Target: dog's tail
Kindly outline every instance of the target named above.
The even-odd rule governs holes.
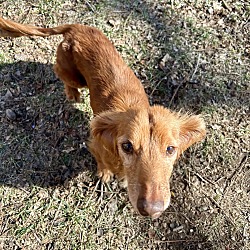
[[[44,37],[52,35],[63,34],[66,32],[70,29],[71,25],[67,24],[52,28],[42,28],[30,25],[23,24],[17,23],[13,21],[7,20],[0,17],[0,37],[10,37],[31,36],[40,36]]]

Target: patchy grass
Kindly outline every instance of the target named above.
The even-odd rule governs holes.
[[[111,39],[123,57],[143,83],[152,103],[159,103],[174,109],[199,113],[206,119],[208,134],[204,142],[189,149],[175,167],[172,179],[172,199],[170,208],[157,220],[142,218],[133,212],[126,193],[116,181],[103,186],[95,176],[96,164],[86,148],[89,124],[92,114],[89,104],[88,91],[83,92],[84,97],[81,106],[66,102],[61,82],[54,75],[52,66],[55,61],[56,48],[62,37],[0,39],[0,209],[0,249],[243,249],[249,249],[250,206],[249,201],[249,149],[249,105],[250,58],[249,29],[250,6],[248,1],[190,1],[186,0],[180,1],[74,1],[53,0],[19,1],[0,1],[0,12],[2,16],[18,21],[43,26],[52,26],[64,23],[82,23],[98,27]]]

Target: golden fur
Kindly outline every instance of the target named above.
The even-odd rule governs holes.
[[[40,28],[28,25],[24,25],[0,18],[0,36],[46,36],[60,34],[64,34],[64,39],[58,47],[56,64],[54,69],[59,78],[63,81],[67,98],[71,100],[80,101],[80,95],[78,88],[89,87],[91,106],[95,115],[91,123],[91,133],[89,147],[96,159],[99,177],[106,183],[114,174],[127,183],[129,198],[134,208],[142,215],[157,218],[168,206],[170,202],[170,187],[169,183],[174,163],[181,153],[194,143],[200,141],[205,135],[205,128],[204,121],[197,115],[181,115],[161,106],[150,106],[145,92],[141,83],[131,70],[124,62],[113,45],[102,32],[95,28],[80,24],[64,25],[54,28]]]

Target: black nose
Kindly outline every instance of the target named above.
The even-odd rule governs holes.
[[[162,201],[147,201],[147,200],[143,198],[139,198],[137,202],[137,208],[140,214],[144,216],[149,216],[153,218],[157,218],[161,215],[164,210],[164,202]]]

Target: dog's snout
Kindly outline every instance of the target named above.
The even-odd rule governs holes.
[[[158,218],[162,213],[164,210],[164,202],[162,201],[147,201],[146,199],[142,198],[137,200],[137,208],[140,214],[144,216],[149,216],[153,218],[154,219]]]

